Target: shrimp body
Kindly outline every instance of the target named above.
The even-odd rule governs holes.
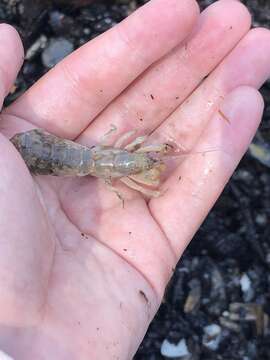
[[[93,176],[99,177],[110,178],[119,178],[144,172],[149,170],[156,166],[159,161],[150,157],[150,156],[143,153],[130,152],[123,149],[106,146],[96,146],[90,149],[91,153],[91,157],[94,161],[94,165],[91,169],[89,174]]]
[[[81,145],[69,140],[62,139],[54,135],[48,133],[40,129],[36,129],[17,134],[10,139],[20,153],[31,173],[38,175],[72,176],[81,176],[88,175],[94,167],[94,161],[91,157],[91,151],[88,147]]]
[[[153,157],[153,153],[158,153],[162,154],[168,150],[168,144],[141,146],[147,137],[143,136],[137,138],[123,148],[121,146],[126,139],[135,132],[130,132],[124,135],[116,142],[115,146],[110,146],[98,145],[91,148],[77,143],[70,140],[60,138],[45,131],[40,129],[34,129],[29,131],[17,134],[10,139],[19,152],[31,172],[36,175],[73,176],[84,176],[89,175],[104,179],[107,186],[118,195],[123,202],[123,198],[117,189],[112,186],[111,180],[118,178],[129,187],[150,197],[156,197],[162,194],[158,191],[144,188],[141,184],[153,187],[157,187],[160,182],[160,174],[166,168],[161,159]]]
[[[126,176],[143,172],[151,169],[162,162],[154,158],[149,155],[149,151],[145,152],[128,151],[128,150],[111,146],[106,146],[98,145],[90,148],[70,140],[60,138],[41,129],[34,129],[26,132],[15,134],[11,139],[12,142],[20,153],[26,164],[31,172],[37,175],[74,176],[81,176],[90,175],[98,177],[109,177],[114,178]]]

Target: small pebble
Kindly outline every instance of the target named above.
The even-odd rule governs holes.
[[[245,302],[247,302],[251,301],[254,295],[254,291],[251,285],[252,285],[251,281],[247,274],[243,274],[240,279],[240,284],[243,295],[243,298]]]
[[[74,48],[73,44],[69,41],[63,38],[54,38],[50,40],[49,44],[44,50],[42,54],[42,64],[48,68],[51,68],[72,52]]]
[[[268,167],[270,167],[270,147],[268,143],[262,141],[259,143],[251,143],[249,147],[249,152],[252,157],[257,160],[262,164]]]
[[[251,284],[250,278],[246,275],[248,274],[243,274],[240,280],[240,283],[242,292],[245,292],[249,291]]]
[[[268,185],[270,184],[270,174],[266,173],[262,173],[264,174],[261,174],[260,179],[263,184]]]
[[[89,35],[91,32],[92,31],[88,28],[84,28],[83,31],[85,35]]]
[[[216,324],[212,324],[205,327],[204,326],[203,344],[205,347],[213,351],[215,351],[218,349],[221,339],[221,330],[222,330],[220,326]]]
[[[65,35],[67,32],[72,31],[75,25],[73,18],[62,13],[59,11],[55,10],[50,13],[49,18],[49,23],[51,27],[55,34],[60,35]]]
[[[261,226],[265,226],[268,222],[268,218],[266,214],[267,213],[260,213],[256,215],[255,220],[256,223]]]
[[[190,358],[191,355],[188,350],[185,339],[181,339],[177,344],[170,343],[167,339],[165,339],[162,344],[161,347],[161,354],[169,358],[182,358],[187,357],[185,358]]]
[[[254,178],[252,174],[248,171],[244,169],[240,169],[236,171],[233,177],[235,180],[239,180],[243,181],[248,184],[252,184],[252,183],[254,180]]]

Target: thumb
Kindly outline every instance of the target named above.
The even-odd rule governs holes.
[[[0,302],[0,325],[15,326],[32,325],[39,321],[46,294],[53,254],[53,244],[45,211],[41,203],[39,193],[21,158],[11,143],[0,133],[0,258],[0,287],[1,291]],[[0,24],[0,107],[2,108],[4,99],[14,82],[23,60],[23,48],[18,34],[15,29],[8,25]],[[0,118],[0,130],[4,128],[3,119]]]
[[[24,53],[23,46],[18,33],[12,26],[5,24],[0,24],[0,109],[2,108],[4,99],[9,92],[15,80],[23,62],[24,57]]]

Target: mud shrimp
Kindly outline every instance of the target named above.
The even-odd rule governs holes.
[[[38,175],[71,176],[84,176],[89,175],[103,179],[108,187],[117,194],[119,198],[124,201],[119,191],[113,186],[112,181],[117,178],[127,186],[149,197],[157,197],[161,195],[160,191],[156,190],[160,184],[161,173],[165,170],[165,165],[160,156],[167,154],[171,147],[169,144],[143,145],[148,136],[140,136],[125,146],[124,145],[130,137],[134,135],[136,131],[131,131],[123,135],[111,146],[101,144],[92,147],[88,147],[67,139],[60,138],[41,129],[34,129],[32,130],[14,135],[10,140],[20,153],[31,173]]]

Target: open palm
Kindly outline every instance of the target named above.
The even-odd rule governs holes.
[[[219,0],[199,16],[196,2],[192,0],[152,0],[120,24],[82,47],[59,64],[8,108],[2,111],[0,145],[0,248],[0,348],[18,359],[69,359],[131,359],[161,301],[165,287],[181,254],[214,203],[244,153],[256,130],[262,114],[263,102],[257,90],[269,75],[270,35],[266,29],[249,30],[251,18],[244,6],[233,0]],[[124,210],[118,198],[104,186],[103,182],[91,177],[77,178],[31,177],[18,152],[7,139],[16,133],[36,127],[41,127],[61,137],[73,139],[84,144],[93,145],[109,130],[112,123],[119,129],[112,138],[128,130],[137,129],[139,134],[151,134],[151,141],[165,142],[169,140],[191,155],[186,157],[169,175],[163,186],[166,191],[162,197],[147,201],[139,194],[118,184],[125,199]],[[17,33],[8,25],[0,25],[0,75],[2,100],[8,92],[21,65],[22,49]]]

